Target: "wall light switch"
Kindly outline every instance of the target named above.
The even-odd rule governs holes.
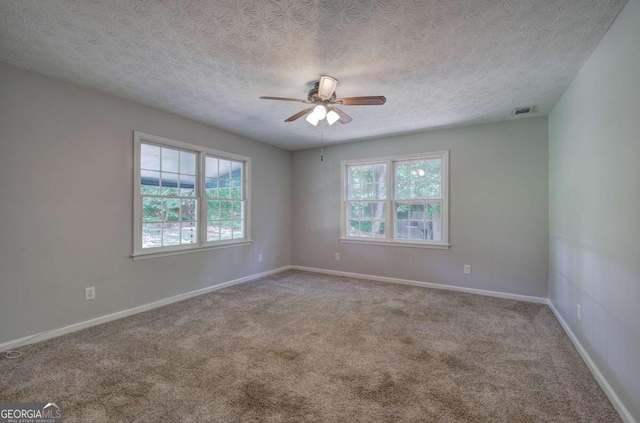
[[[85,301],[94,300],[96,296],[95,287],[86,287],[85,290]]]
[[[340,253],[335,253],[335,260],[339,261],[340,259]]]
[[[261,262],[263,261],[263,257],[262,254],[259,254],[258,257],[258,262],[262,263]]]
[[[464,265],[464,274],[471,274],[471,265]]]

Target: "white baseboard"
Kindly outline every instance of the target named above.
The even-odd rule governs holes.
[[[177,295],[154,302],[102,316],[81,322],[39,333],[0,344],[0,352],[16,348],[56,337],[97,325],[153,309],[227,287],[251,281],[266,276],[292,269],[290,265],[279,268],[251,275],[193,291]]]
[[[626,423],[637,423],[629,411],[624,405],[586,350],[582,345],[562,316],[549,299],[548,301],[548,305],[565,332],[574,345],[591,372],[607,396],[622,419]]]
[[[544,304],[548,304],[548,299],[543,297],[530,296],[478,289],[462,287],[433,283],[387,277],[324,269],[315,268],[293,265],[292,269],[318,273],[364,279],[399,284],[423,287],[443,290],[447,290],[475,294],[494,297]]]

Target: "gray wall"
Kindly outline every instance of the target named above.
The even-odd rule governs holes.
[[[179,117],[0,63],[0,259],[0,343],[155,301],[167,297],[290,264],[290,175],[291,153]],[[133,134],[135,130],[252,157],[252,245],[136,261],[129,259],[132,250],[132,196]],[[96,286],[96,301],[84,302],[85,286]],[[264,263],[257,263],[258,253],[264,254]]]
[[[543,297],[547,296],[548,272],[548,133],[546,116],[501,123],[440,130],[363,142],[325,147],[323,163],[318,149],[298,151],[293,154],[292,171],[293,226],[292,253],[293,263],[297,265],[406,279]],[[450,149],[450,250],[442,250],[340,243],[340,160],[436,151]],[[472,275],[463,275],[463,264],[472,264]],[[341,252],[341,261],[334,261],[334,252]]]
[[[551,113],[549,122],[550,146],[550,299],[636,419],[640,421],[640,117],[640,0],[630,0],[604,38]],[[582,305],[582,320],[577,319],[577,303]]]

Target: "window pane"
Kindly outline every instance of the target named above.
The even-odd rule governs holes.
[[[362,187],[362,199],[369,200],[374,199],[374,184],[370,183],[368,184],[363,184]]]
[[[410,199],[411,197],[411,182],[398,182],[397,184],[396,182],[396,187],[395,198],[398,199]]]
[[[441,204],[438,202],[430,202],[428,203],[396,203],[395,218],[396,218],[395,235],[395,239],[405,239],[442,241],[441,212]]]
[[[231,215],[232,219],[241,219],[242,217],[242,202],[233,202],[232,209],[232,213]]]
[[[187,200],[182,200],[181,205],[181,211],[180,220],[187,221],[197,221],[197,200],[193,199],[185,199]]]
[[[426,166],[427,178],[431,180],[441,180],[442,159],[437,159],[433,160],[429,160],[426,162]]]
[[[220,230],[221,228],[219,222],[210,223],[207,224],[207,242],[218,241],[220,240]]]
[[[360,233],[359,226],[359,221],[349,220],[348,223],[348,235],[351,236],[359,236],[359,231]]]
[[[441,187],[441,186],[440,182],[427,182],[426,189],[426,198],[442,198]]]
[[[147,144],[141,144],[141,169],[160,171],[160,147],[155,146]]]
[[[218,198],[218,181],[215,179],[206,179],[205,182],[205,195],[210,198]]]
[[[180,174],[195,175],[196,173],[196,154],[182,151],[180,151]]]
[[[161,194],[167,196],[178,196],[179,192],[178,191],[178,175],[173,173],[164,173],[164,171],[161,175],[161,185],[162,187]]]
[[[410,184],[411,184],[411,188],[410,197],[412,199],[422,199],[427,198],[427,184],[425,180],[412,180]]]
[[[233,224],[233,239],[239,239],[244,238],[244,223],[243,219],[238,221],[234,221]]]
[[[195,176],[183,175],[181,174],[179,178],[180,180],[180,185],[179,196],[186,196],[191,197],[195,196]]]
[[[419,179],[424,178],[426,174],[425,167],[425,162],[423,161],[414,161],[412,162],[411,163],[411,170],[410,174],[412,179]]]
[[[409,237],[409,232],[408,221],[406,220],[397,220],[395,226],[395,239],[408,239]]]
[[[224,160],[220,159],[219,162],[219,173],[218,178],[221,179],[230,179],[231,167],[231,162],[227,160]]]
[[[409,221],[409,239],[420,240],[432,240],[432,222],[416,221]]]
[[[359,200],[363,199],[363,195],[362,186],[363,185],[354,183],[350,186],[348,195],[348,199],[353,200]]]
[[[180,223],[176,223],[170,222],[172,223],[163,223],[162,238],[162,246],[172,246],[180,244]]]
[[[361,210],[360,208],[361,214],[360,218],[371,218],[372,216],[372,204],[370,203],[361,203]]]
[[[396,163],[396,169],[395,180],[400,182],[403,181],[409,181],[410,179],[410,163],[404,162],[402,163]]]
[[[396,218],[397,220],[408,219],[409,217],[410,204],[406,203],[396,203],[395,208],[396,206],[396,212],[395,210]]]
[[[376,164],[378,165],[374,165],[374,182],[385,182],[386,180],[386,164]]]
[[[360,217],[361,213],[360,211],[361,207],[359,203],[350,203],[348,206],[348,218],[354,219],[358,219]]]
[[[182,222],[181,227],[181,244],[190,244],[197,243],[198,232],[197,229],[197,222]]]
[[[164,198],[164,221],[178,221],[180,217],[180,212],[181,200],[174,198]]]
[[[424,204],[411,204],[410,207],[410,219],[413,220],[424,220],[425,218],[424,208]]]
[[[240,186],[242,179],[242,165],[244,165],[240,162],[231,162],[232,166],[232,170],[231,179],[235,182],[238,184],[234,184],[234,186]]]
[[[143,222],[161,222],[163,219],[163,202],[162,198],[150,197],[143,197],[142,207],[143,215]]]
[[[210,221],[215,220],[219,220],[220,218],[220,214],[219,216],[220,209],[219,202],[217,201],[208,201],[207,204],[207,220]]]
[[[225,220],[227,220],[231,218],[232,212],[232,204],[234,204],[230,201],[221,201],[219,202],[220,210],[220,219]]]
[[[232,239],[233,231],[233,222],[231,221],[222,221],[221,223],[220,221],[221,234],[220,239],[223,240],[228,240]]]
[[[160,194],[160,173],[153,171],[141,170],[141,194],[158,195]]]
[[[162,247],[162,223],[142,223],[142,248],[147,248]]]
[[[348,184],[359,183],[360,181],[360,171],[358,167],[350,166],[347,167],[348,177]]]
[[[442,207],[440,203],[431,203],[426,205],[426,219],[432,221],[431,231],[431,238],[426,238],[435,241],[442,241],[442,212],[441,214]]]
[[[356,236],[369,237],[384,237],[384,222],[378,221],[367,220],[363,220],[359,222],[360,224],[360,233]]]
[[[208,178],[217,178],[218,176],[218,159],[216,158],[207,156],[205,160],[205,176]]]
[[[161,171],[166,172],[179,173],[179,151],[173,149],[161,147],[162,154],[161,152],[162,159],[161,164]]]
[[[227,199],[231,198],[231,190],[230,188],[231,184],[230,180],[223,179],[219,179],[221,180],[218,180],[218,197],[221,198],[227,198]]]
[[[383,202],[377,202],[372,204],[372,218],[376,220],[384,220],[385,218],[385,203]]]
[[[374,199],[378,199],[382,200],[386,199],[386,183],[383,182],[381,183],[374,184]]]
[[[374,181],[374,167],[372,166],[365,166],[361,167],[361,182],[364,183],[373,183]]]

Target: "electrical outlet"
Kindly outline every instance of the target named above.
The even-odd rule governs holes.
[[[471,274],[471,265],[464,265],[464,274]]]
[[[258,262],[262,263],[261,262],[263,261],[263,257],[262,254],[259,254],[258,257]]]
[[[578,303],[576,309],[577,317],[578,321],[581,321],[581,305],[579,304]]]
[[[340,259],[340,253],[335,253],[335,260],[339,261]]]
[[[85,290],[85,301],[94,300],[96,296],[95,287],[86,287]]]

